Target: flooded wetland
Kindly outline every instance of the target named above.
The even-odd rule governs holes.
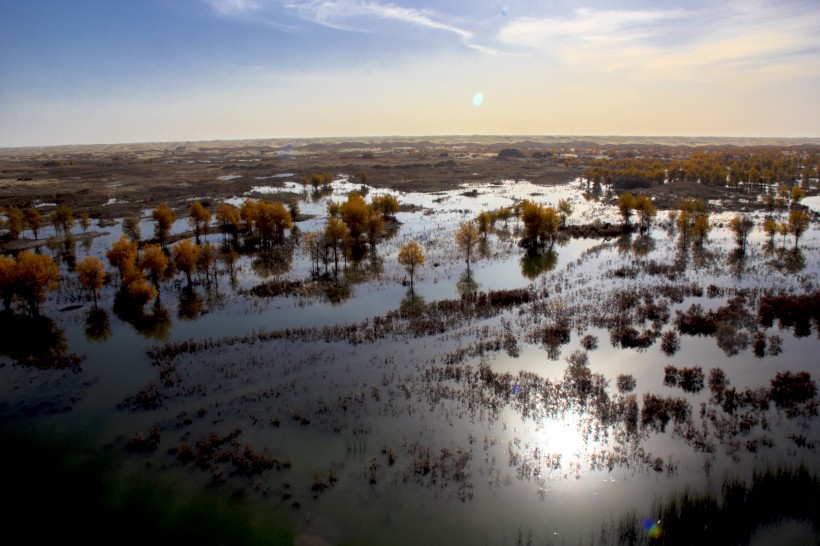
[[[425,141],[181,148],[3,154],[4,230],[0,419],[4,468],[23,507],[11,513],[32,525],[32,536],[118,532],[111,540],[144,544],[174,540],[240,544],[568,544],[815,543],[820,535],[819,422],[820,246],[817,147],[551,142],[457,144]],[[38,289],[22,272],[39,267],[38,256],[55,263],[60,277]],[[38,530],[30,507],[40,504],[56,526]],[[770,180],[747,176],[756,160],[769,167]],[[702,165],[726,164],[722,176],[708,178]],[[79,219],[60,223],[61,206]],[[27,218],[14,233],[15,209]],[[38,225],[30,209],[52,220]],[[162,164],[173,174],[161,183]]]

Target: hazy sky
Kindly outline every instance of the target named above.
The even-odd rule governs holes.
[[[777,136],[820,136],[820,0],[633,0],[574,2],[559,0],[510,0],[505,3],[470,0],[431,2],[404,0],[139,0],[12,0],[0,2],[0,146],[323,136],[481,134]]]

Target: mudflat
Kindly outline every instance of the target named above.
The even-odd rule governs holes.
[[[409,137],[290,139],[93,145],[0,149],[0,204],[22,207],[67,204],[75,211],[100,219],[120,218],[136,206],[145,210],[165,201],[174,208],[186,207],[189,199],[217,200],[242,194],[257,185],[275,186],[281,181],[275,175],[289,173],[309,180],[312,173],[347,174],[353,181],[365,173],[368,185],[404,191],[432,192],[451,189],[461,183],[525,179],[539,185],[562,184],[582,175],[584,168],[611,154],[644,157],[684,157],[701,150],[761,149],[805,150],[820,147],[820,139],[797,139],[654,137],[544,137],[522,136]],[[737,200],[738,192],[726,188],[696,184],[677,184],[673,187],[660,186],[646,189],[663,207],[685,197]]]

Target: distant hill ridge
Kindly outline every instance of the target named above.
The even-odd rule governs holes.
[[[43,150],[53,153],[80,153],[91,150],[124,153],[158,149],[172,151],[181,148],[209,149],[218,148],[229,148],[234,150],[266,148],[272,150],[303,150],[307,151],[365,149],[377,148],[388,149],[430,147],[481,147],[489,151],[497,152],[505,148],[537,149],[548,148],[568,148],[635,149],[665,147],[681,148],[716,147],[768,148],[775,147],[820,147],[820,138],[806,137],[703,137],[681,136],[634,136],[532,135],[452,135],[448,136],[421,136],[339,137],[293,138],[130,143],[67,145],[40,147],[0,148],[0,152],[25,149],[29,151]]]

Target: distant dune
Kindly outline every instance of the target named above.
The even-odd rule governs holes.
[[[723,147],[727,146],[752,147],[820,146],[820,138],[750,137],[639,136],[537,135],[460,135],[438,136],[398,136],[359,137],[285,138],[263,139],[161,142],[82,145],[66,145],[42,147],[0,148],[0,154],[11,152],[16,153],[23,149],[30,153],[70,154],[94,152],[107,153],[132,153],[157,152],[179,148],[211,149],[216,148],[233,149],[269,147],[274,150],[285,148],[318,150],[325,149],[350,149],[376,147],[388,148],[430,146],[481,146],[493,148],[511,147],[532,148],[559,146],[563,148],[616,147]]]

